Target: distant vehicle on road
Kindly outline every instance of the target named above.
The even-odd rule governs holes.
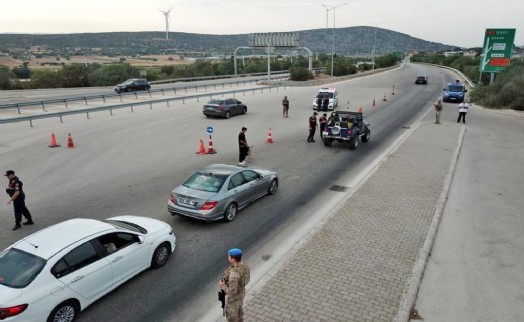
[[[341,143],[345,142],[349,142],[350,148],[354,150],[358,148],[360,140],[365,143],[369,141],[371,132],[370,129],[370,125],[364,117],[362,113],[346,111],[337,111],[329,118],[327,127],[323,133],[323,141],[324,145],[330,147],[335,140]]]
[[[247,113],[247,106],[234,98],[228,98],[226,99],[213,99],[203,106],[203,114],[207,117],[223,117],[227,119],[234,115]]]
[[[125,92],[129,92],[143,90],[149,90],[151,87],[147,80],[145,79],[129,79],[122,83],[115,86],[114,90],[118,93]]]
[[[181,185],[173,189],[168,205],[168,211],[173,215],[180,215],[208,221],[224,220],[231,221],[236,217],[238,211],[257,199],[265,195],[271,195],[276,193],[279,185],[279,178],[274,171],[256,168],[248,168],[222,164],[213,164],[199,170]]]
[[[415,81],[415,84],[424,84],[424,85],[428,83],[428,77],[425,75],[421,75],[417,76],[417,77]]]
[[[71,219],[43,229],[11,245],[0,254],[0,320],[27,322],[58,321],[71,322],[76,318],[80,311],[142,271],[150,267],[157,268],[164,265],[175,248],[176,239],[171,226],[161,221],[147,217],[129,216],[118,216],[102,221],[91,219]]]
[[[457,80],[456,81],[455,83],[448,83],[446,87],[442,90],[444,91],[443,98],[443,102],[456,102],[460,103],[464,101],[465,95],[467,91],[465,84],[459,82],[461,81]]]
[[[313,99],[313,109],[319,110],[322,109],[322,105],[319,109],[317,102],[317,98],[319,94],[322,96],[327,95],[329,99],[328,110],[334,110],[338,105],[338,93],[336,89],[337,88],[321,88]]]

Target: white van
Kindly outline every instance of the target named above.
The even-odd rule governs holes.
[[[317,103],[319,98],[323,99],[324,96],[327,95],[329,99],[329,104],[328,102],[327,110],[334,110],[338,105],[338,94],[336,89],[334,88],[321,88],[316,95],[313,100],[313,109],[320,110],[324,109],[323,108],[322,104],[319,109],[319,107]]]

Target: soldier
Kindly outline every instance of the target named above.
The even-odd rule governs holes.
[[[231,265],[231,266],[226,269],[220,282],[219,281],[219,286],[225,293],[227,297],[227,300],[225,308],[225,314],[228,322],[243,322],[243,302],[245,295],[245,286],[250,282],[250,268],[246,263],[242,261],[242,250],[238,248],[233,248],[228,251],[228,259]]]
[[[287,96],[285,96],[282,102],[283,110],[283,116],[284,118],[288,118],[289,103],[289,99],[288,101]]]
[[[443,106],[441,100],[438,100],[437,104],[434,104],[435,112],[436,121],[435,124],[440,124],[440,120],[441,112],[443,108]]]
[[[330,100],[328,95],[326,92],[323,97],[323,107],[322,107],[324,111],[327,111],[328,109],[329,104],[329,100]]]
[[[25,204],[25,194],[23,190],[23,184],[15,174],[14,170],[7,170],[5,174],[9,181],[8,185],[6,188],[6,193],[11,197],[7,203],[8,206],[12,202],[14,207],[15,225],[12,230],[16,230],[21,228],[21,220],[23,215],[27,220],[24,225],[34,225],[31,215]]]

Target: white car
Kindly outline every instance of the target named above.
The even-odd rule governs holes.
[[[338,93],[336,89],[331,87],[327,88],[321,88],[313,99],[313,109],[320,110],[334,110],[338,105]],[[325,95],[329,99],[327,108],[324,108],[323,104]],[[318,106],[319,98],[322,105]]]
[[[91,219],[73,219],[62,222],[39,231],[21,240],[4,250],[0,255],[0,320],[31,322],[53,321],[70,322],[74,320],[79,312],[101,297],[142,271],[150,267],[157,268],[164,265],[175,248],[176,237],[170,225],[152,218],[133,216],[119,216],[102,221]]]

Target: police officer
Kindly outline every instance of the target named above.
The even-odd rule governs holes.
[[[309,135],[307,141],[308,142],[317,142],[314,140],[314,136],[317,126],[318,126],[316,116],[319,114],[316,112],[314,112],[312,116],[309,117]]]
[[[14,207],[15,225],[12,230],[16,230],[21,228],[21,220],[23,215],[27,221],[23,225],[34,225],[31,215],[25,204],[25,194],[23,190],[23,184],[15,174],[14,170],[7,170],[5,174],[9,182],[6,188],[6,192],[10,198],[6,205],[8,205],[12,202]]]
[[[222,278],[218,286],[225,292],[227,297],[225,310],[227,321],[232,322],[243,322],[243,302],[245,295],[245,286],[250,282],[250,268],[246,263],[242,261],[242,250],[238,248],[233,248],[228,251],[228,259],[231,265],[225,270]]]
[[[320,128],[320,138],[322,141],[323,137],[323,133],[327,126],[328,121],[327,114],[328,113],[323,113],[323,116],[319,118]]]

